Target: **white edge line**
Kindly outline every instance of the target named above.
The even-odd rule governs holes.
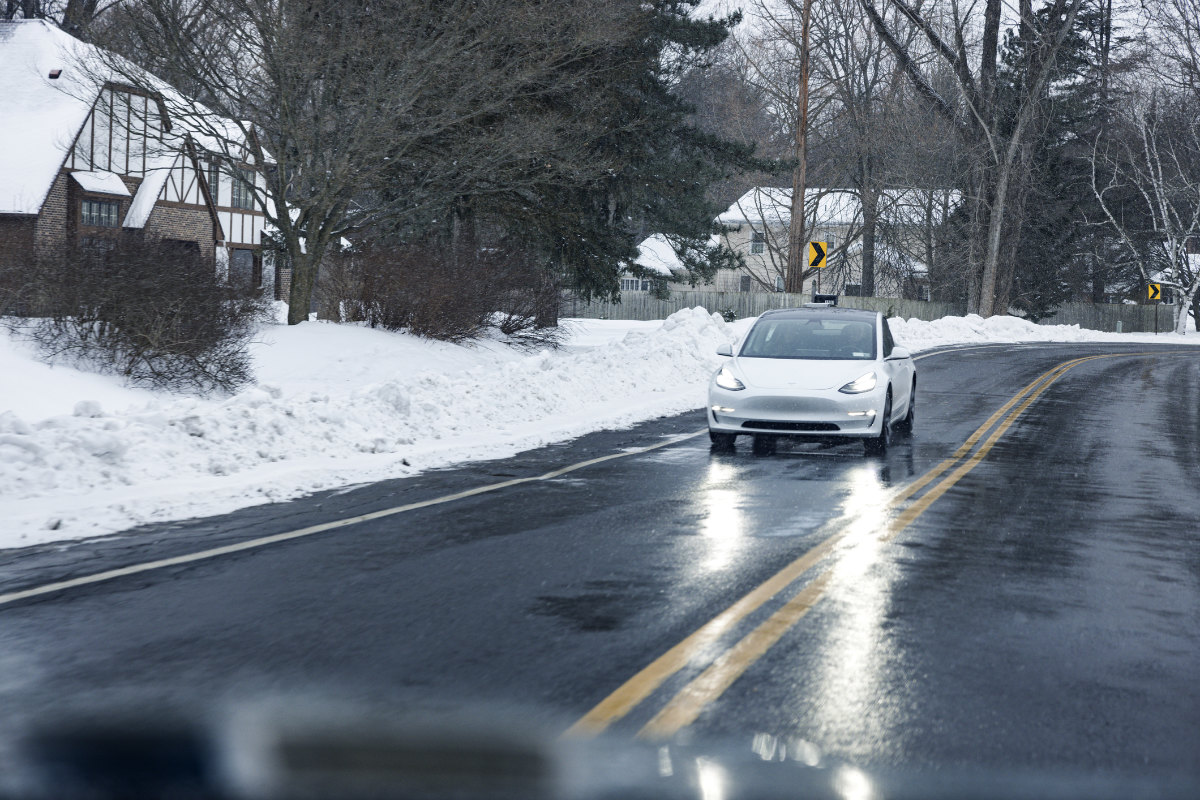
[[[173,557],[150,561],[33,587],[0,595],[0,606],[31,598],[165,568],[184,565],[306,537],[331,530],[495,491],[521,484],[549,480],[574,471],[603,462],[641,454],[689,440],[705,433],[706,429],[697,432],[675,436],[653,445],[586,460],[536,476],[518,478],[477,487],[451,494],[276,534]]]

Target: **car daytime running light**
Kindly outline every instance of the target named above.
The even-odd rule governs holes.
[[[850,394],[856,394],[869,391],[875,388],[877,384],[877,380],[875,372],[869,372],[840,388],[839,392]]]
[[[735,377],[728,367],[722,367],[716,376],[715,381],[718,386],[724,389],[732,391],[744,390],[745,386],[740,380]]]

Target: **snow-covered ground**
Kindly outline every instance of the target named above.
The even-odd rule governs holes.
[[[743,335],[753,320],[728,324],[699,308],[681,311],[660,322],[568,320],[565,347],[533,354],[491,340],[462,347],[351,325],[268,325],[253,346],[257,382],[229,398],[203,399],[125,387],[116,378],[40,363],[26,344],[0,332],[0,548],[111,533],[143,523],[212,514],[325,489],[409,474],[457,462],[500,457],[539,445],[703,406],[706,380],[720,361],[714,349]],[[1066,326],[1038,326],[1010,318],[957,317],[931,322],[892,320],[898,341],[915,352],[952,344],[1043,341],[1102,341],[1200,344],[1198,335],[1107,334]]]

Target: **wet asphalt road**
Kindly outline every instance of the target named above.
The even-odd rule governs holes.
[[[797,590],[817,593],[810,606],[674,736],[744,746],[800,739],[824,755],[877,765],[1108,769],[1138,772],[1200,771],[1200,352],[1169,349],[1082,362],[1049,386],[984,455],[903,527],[895,529],[909,505],[894,498],[953,454],[994,411],[1054,365],[1089,355],[1145,352],[1148,347],[1082,346],[992,346],[939,353],[920,359],[917,431],[881,458],[865,458],[860,446],[781,445],[773,456],[755,457],[744,440],[733,454],[712,454],[704,436],[567,473],[266,547],[0,605],[0,728],[9,733],[95,706],[210,708],[255,697],[301,694],[370,704],[375,709],[501,713],[553,732],[566,728],[667,651],[803,554],[835,537],[829,551],[782,593],[732,623],[607,729],[612,738],[630,738],[698,677],[776,613]],[[702,411],[488,462],[90,542],[6,553],[0,566],[0,593],[429,499],[662,442],[704,428]]]

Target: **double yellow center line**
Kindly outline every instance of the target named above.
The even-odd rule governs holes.
[[[829,555],[851,530],[847,524],[799,557],[649,664],[589,711],[567,731],[567,735],[596,735],[620,720],[684,668],[702,666],[719,647],[720,641],[748,616],[769,601],[798,586],[777,611],[714,659],[702,672],[674,695],[638,733],[639,738],[665,739],[688,725],[806,614],[824,594],[832,576],[832,567],[800,586],[800,578]],[[893,517],[880,537],[883,542],[894,538],[985,458],[1000,438],[1043,393],[1068,371],[1085,362],[1122,355],[1146,355],[1139,353],[1088,356],[1065,362],[1040,375],[999,408],[949,457],[889,499],[884,511],[894,511],[929,485],[938,482],[924,494]]]

